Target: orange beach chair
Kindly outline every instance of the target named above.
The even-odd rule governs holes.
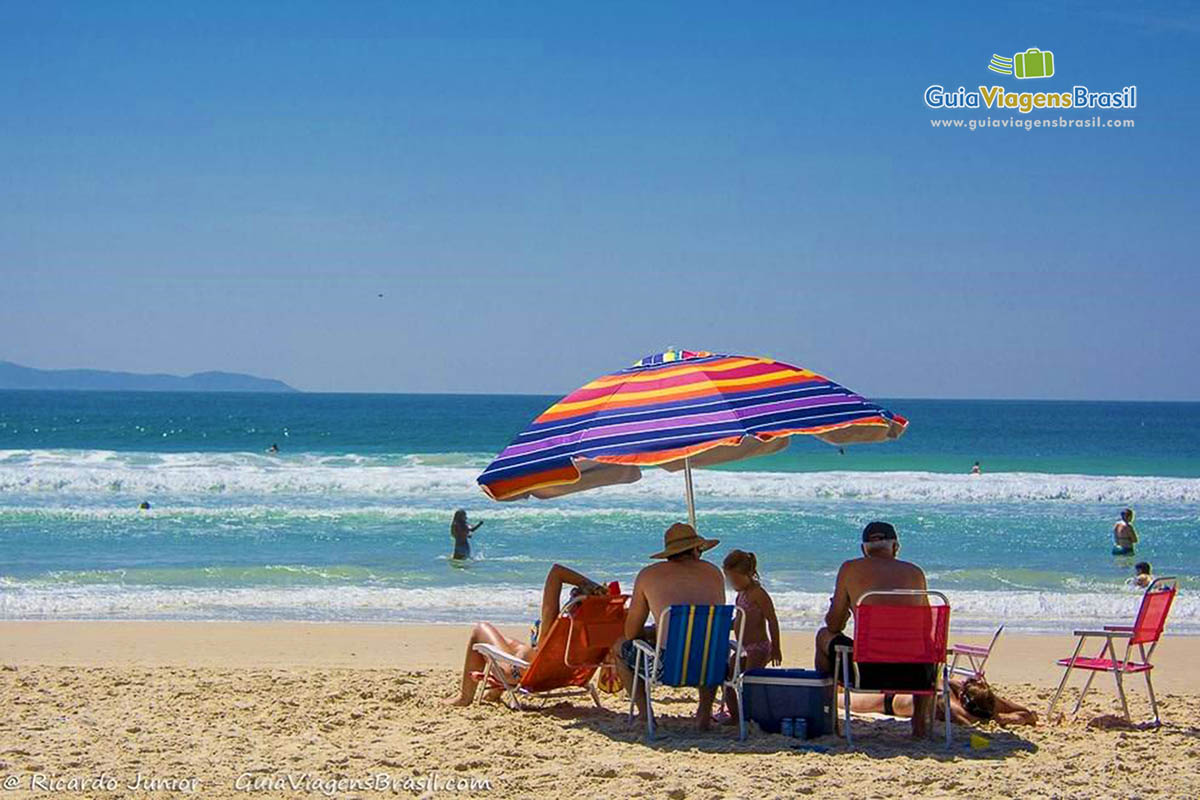
[[[588,694],[599,707],[600,703],[593,680],[597,669],[601,667],[613,645],[623,637],[628,595],[617,594],[604,596],[582,596],[573,599],[566,604],[549,630],[541,636],[533,659],[529,662],[513,656],[485,643],[474,644],[474,650],[484,656],[486,664],[480,685],[481,692],[488,688],[500,688],[509,705],[516,709],[523,709],[522,698],[544,698]],[[519,677],[514,683],[500,666],[508,664]]]

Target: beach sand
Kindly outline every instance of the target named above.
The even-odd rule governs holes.
[[[1128,729],[1117,723],[1118,706],[1108,676],[1100,676],[1078,719],[1017,729],[981,728],[989,746],[970,750],[966,729],[957,728],[955,749],[947,753],[939,740],[917,744],[907,738],[907,722],[862,719],[854,750],[831,737],[812,741],[828,752],[795,749],[796,741],[755,732],[742,744],[731,729],[698,736],[689,719],[694,696],[686,691],[662,691],[660,739],[645,745],[642,728],[628,725],[621,696],[604,696],[604,707],[596,710],[586,698],[548,703],[537,711],[514,712],[493,703],[464,709],[443,707],[438,699],[452,690],[464,648],[467,626],[144,622],[0,622],[0,765],[3,796],[134,797],[382,797],[387,796],[757,798],[809,796],[848,798],[953,797],[1090,798],[1196,798],[1200,791],[1200,637],[1166,637],[1158,650],[1156,680],[1164,723],[1161,729]],[[1042,712],[1058,677],[1053,658],[1071,653],[1070,638],[1004,635],[988,673],[1004,693]],[[788,665],[805,666],[810,659],[811,633],[787,632],[783,643]],[[1128,679],[1135,720],[1150,718],[1143,681]],[[149,791],[127,786],[140,781],[163,781]],[[436,779],[436,792],[424,791],[417,781]],[[397,787],[382,789],[380,774]],[[491,784],[470,789],[471,779]]]

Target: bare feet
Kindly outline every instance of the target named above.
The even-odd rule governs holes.
[[[471,697],[454,696],[442,698],[442,703],[448,706],[452,706],[465,707],[471,705]]]

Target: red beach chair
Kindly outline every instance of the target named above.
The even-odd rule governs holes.
[[[607,596],[580,596],[567,603],[548,631],[541,636],[533,659],[529,662],[513,656],[485,643],[474,644],[474,650],[484,656],[486,664],[480,685],[480,691],[489,686],[502,689],[510,705],[517,709],[523,708],[521,698],[589,694],[598,707],[600,702],[592,679],[607,657],[610,649],[623,635],[628,595],[611,594]],[[503,662],[519,672],[519,680],[511,681],[500,666]]]
[[[1078,630],[1073,633],[1080,639],[1072,656],[1057,660],[1057,664],[1066,668],[1063,677],[1047,711],[1047,719],[1050,719],[1073,669],[1086,670],[1090,672],[1071,715],[1078,712],[1097,672],[1110,672],[1113,676],[1126,721],[1132,723],[1123,684],[1123,675],[1140,673],[1144,675],[1156,726],[1161,724],[1151,678],[1152,664],[1150,660],[1163,631],[1168,614],[1177,590],[1177,580],[1173,576],[1155,579],[1147,588],[1133,626],[1107,625],[1100,630]],[[1096,657],[1080,657],[1081,652],[1087,639],[1093,637],[1103,638],[1106,642]],[[1117,640],[1126,639],[1123,657],[1117,659]],[[1140,661],[1131,660],[1132,648],[1137,645]]]
[[[945,706],[949,709],[949,670],[946,662],[950,607],[947,597],[940,592],[924,590],[869,591],[861,597],[854,613],[854,646],[836,646],[837,663],[834,669],[844,688],[844,732],[848,744],[852,744],[850,704],[851,693],[904,694],[935,697],[941,692]],[[939,689],[936,671],[932,687],[925,689],[872,687],[862,687],[859,678],[859,664],[930,664],[937,670],[940,666],[941,684]],[[945,737],[947,748],[951,745],[951,715],[946,713]],[[895,605],[898,600],[912,602],[914,598],[922,598],[920,605]],[[930,715],[930,727],[934,724],[937,706],[933,703]]]

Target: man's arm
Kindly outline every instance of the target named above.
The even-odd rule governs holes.
[[[844,563],[838,573],[830,606],[825,619],[825,626],[831,634],[837,634],[843,631],[851,612],[849,595],[846,587],[848,568],[848,564]]]
[[[642,577],[640,573],[635,582],[625,623],[624,638],[628,640],[640,638],[644,627],[649,616],[649,605],[644,589]]]

